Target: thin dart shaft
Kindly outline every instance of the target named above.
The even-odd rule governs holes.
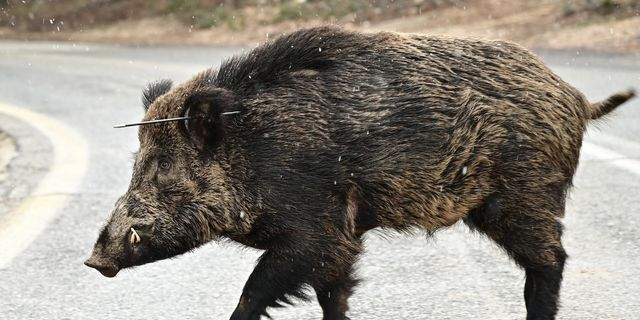
[[[161,123],[168,122],[186,120],[192,119],[192,117],[188,116],[183,116],[185,117],[180,117],[164,119],[152,120],[133,123],[123,124],[114,125],[114,128],[122,128],[127,127],[144,125]],[[240,111],[229,111],[231,112],[226,112],[220,114],[222,115],[230,115],[240,113]]]
[[[114,125],[114,128],[122,128],[126,127],[144,125],[160,123],[176,121],[185,120],[191,119],[191,117],[179,117],[175,118],[170,118],[166,119],[152,120],[133,123],[124,124]]]

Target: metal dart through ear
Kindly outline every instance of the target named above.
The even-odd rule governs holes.
[[[122,128],[126,127],[144,125],[160,123],[185,120],[191,119],[191,117],[178,117],[176,118],[170,118],[166,119],[152,120],[133,123],[126,124],[122,124],[114,125],[114,128]]]
[[[192,117],[188,116],[184,116],[186,117],[180,117],[164,119],[152,120],[145,121],[132,123],[123,124],[119,124],[112,126],[115,128],[121,128],[135,126],[139,126],[144,125],[161,123],[177,121],[188,120],[192,119]],[[222,115],[228,115],[237,114],[241,112],[239,111],[229,111],[231,112],[226,112],[220,114]]]

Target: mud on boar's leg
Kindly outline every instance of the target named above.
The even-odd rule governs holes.
[[[289,239],[285,242],[290,245],[275,246],[269,249],[261,256],[257,265],[244,286],[243,292],[237,307],[232,315],[230,320],[257,320],[262,315],[268,315],[266,309],[270,307],[279,307],[283,304],[290,304],[290,298],[307,299],[306,294],[302,291],[305,284],[311,285],[317,292],[324,315],[323,319],[330,320],[347,319],[344,313],[348,310],[347,300],[356,281],[351,278],[352,267],[362,249],[360,241],[352,239],[338,239],[327,234],[321,239]]]

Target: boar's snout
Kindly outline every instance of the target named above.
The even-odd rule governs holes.
[[[94,254],[88,259],[83,263],[87,266],[95,269],[99,271],[103,276],[111,278],[116,276],[119,271],[119,269],[116,265],[98,257]]]

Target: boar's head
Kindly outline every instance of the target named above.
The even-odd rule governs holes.
[[[225,147],[228,143],[227,133],[239,127],[237,115],[224,115],[240,108],[229,90],[213,86],[210,80],[216,76],[209,70],[171,91],[171,81],[166,80],[150,84],[143,94],[145,112],[144,121],[189,116],[190,120],[152,124],[140,126],[138,134],[140,148],[136,154],[132,177],[128,191],[117,200],[110,219],[101,231],[91,256],[84,264],[99,270],[104,276],[113,277],[121,269],[172,257],[186,252],[219,236],[224,227],[241,209],[233,208],[234,197],[230,194],[230,178],[226,172],[231,163],[242,163],[242,159],[234,158],[234,152]]]

